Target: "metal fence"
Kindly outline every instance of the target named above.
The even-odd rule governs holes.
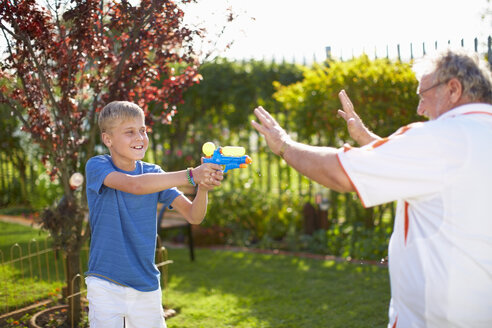
[[[36,170],[32,164],[33,161],[25,159],[27,166],[20,165],[11,157],[0,151],[0,206],[3,204],[22,204],[31,195],[35,194],[35,187],[38,176],[42,170]],[[450,41],[438,43],[437,41],[430,44],[423,42],[419,44],[415,44],[411,43],[407,45],[386,46],[385,52],[375,48],[371,52],[363,50],[363,52],[375,58],[380,58],[385,56],[388,58],[402,60],[413,60],[431,52],[439,50],[450,45],[465,47],[480,53],[486,55],[492,67],[492,35],[484,38],[475,38],[471,40],[462,39],[454,44]],[[297,177],[295,172],[288,171],[285,175],[286,179],[293,179],[300,187],[307,186],[301,194],[312,194],[314,190],[310,182],[306,181],[301,177]],[[270,186],[272,178],[270,172],[270,165],[267,170],[261,170],[267,174],[258,175],[254,177],[255,184]],[[333,55],[336,51],[330,47],[326,47],[326,56],[329,58],[349,59],[350,55],[345,57]],[[281,171],[280,166],[274,165],[280,169],[274,171]],[[280,183],[277,189],[281,190]],[[273,180],[278,181],[275,177]]]
[[[11,317],[18,317],[29,311],[34,311],[38,308],[47,306],[58,301],[65,304],[73,301],[75,296],[80,295],[85,296],[86,292],[85,281],[82,274],[85,270],[89,251],[87,246],[82,249],[80,255],[80,267],[82,271],[71,280],[72,290],[76,283],[80,282],[80,292],[70,295],[63,295],[63,288],[66,283],[65,259],[60,249],[51,247],[47,238],[42,241],[33,239],[23,247],[17,243],[11,246],[7,255],[0,251],[0,324]],[[168,270],[167,266],[174,261],[169,260],[167,251],[158,236],[156,247],[156,264],[161,273],[161,284],[163,292],[167,292]],[[63,306],[68,309],[68,304]],[[76,326],[71,322],[72,327]]]
[[[330,46],[325,47],[326,59],[332,59],[334,58],[342,60],[350,59],[362,54],[365,54],[373,58],[380,58],[397,59],[401,61],[409,61],[443,49],[449,47],[459,47],[467,49],[474,52],[481,53],[487,56],[489,62],[492,67],[492,36],[482,38],[476,37],[472,39],[463,39],[453,42],[450,39],[444,42],[434,41],[429,43],[423,42],[419,43],[397,44],[384,46],[383,49],[374,46],[371,50],[363,48],[358,50],[353,49],[351,54],[347,56],[340,52],[338,52]],[[306,59],[304,58],[303,62],[306,63]]]

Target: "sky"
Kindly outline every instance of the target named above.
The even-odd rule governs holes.
[[[426,52],[432,51],[436,40],[439,47],[445,47],[450,40],[451,46],[458,46],[463,38],[466,47],[473,50],[473,38],[479,37],[480,47],[484,49],[487,37],[492,34],[491,18],[485,21],[480,18],[491,5],[484,0],[328,0],[198,0],[197,4],[188,5],[184,7],[186,23],[192,25],[198,24],[207,28],[212,37],[221,29],[225,22],[226,9],[230,7],[237,16],[236,20],[226,26],[226,31],[218,45],[223,47],[227,40],[234,40],[234,44],[220,55],[232,59],[281,59],[301,61],[323,61],[326,57],[326,47],[330,45],[332,56],[336,58],[346,58],[359,55],[364,52],[371,56],[385,57],[387,45],[391,56],[395,56],[398,43],[403,57],[410,52],[410,43],[413,43],[415,56],[422,54],[422,43],[426,43]]]

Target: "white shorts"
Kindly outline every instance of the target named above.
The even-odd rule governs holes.
[[[158,290],[149,292],[142,292],[129,287],[124,287],[96,277],[90,276],[85,279],[87,287],[87,298],[89,302],[89,320],[90,328],[162,328],[166,328],[162,303],[162,293],[160,287]]]

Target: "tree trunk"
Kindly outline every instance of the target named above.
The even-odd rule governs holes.
[[[374,207],[370,207],[365,209],[364,218],[364,222],[365,228],[369,229],[373,229],[375,225],[374,224]]]
[[[67,302],[69,306],[68,317],[68,323],[73,327],[78,327],[80,322],[81,316],[81,303],[80,288],[82,276],[80,273],[80,256],[79,251],[72,251],[66,254],[66,269],[67,297]]]
[[[333,190],[330,190],[329,196],[330,200],[330,206],[329,211],[328,218],[331,223],[338,224],[339,222],[338,218],[339,202],[339,193]]]

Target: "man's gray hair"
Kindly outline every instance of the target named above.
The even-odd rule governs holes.
[[[434,83],[446,82],[453,78],[457,78],[460,82],[463,88],[463,95],[467,97],[471,102],[482,102],[492,104],[492,76],[489,63],[474,52],[468,52],[463,49],[456,49],[454,50],[448,49],[433,56],[425,56],[421,59],[415,62],[413,69],[419,81],[423,75],[434,74]]]

